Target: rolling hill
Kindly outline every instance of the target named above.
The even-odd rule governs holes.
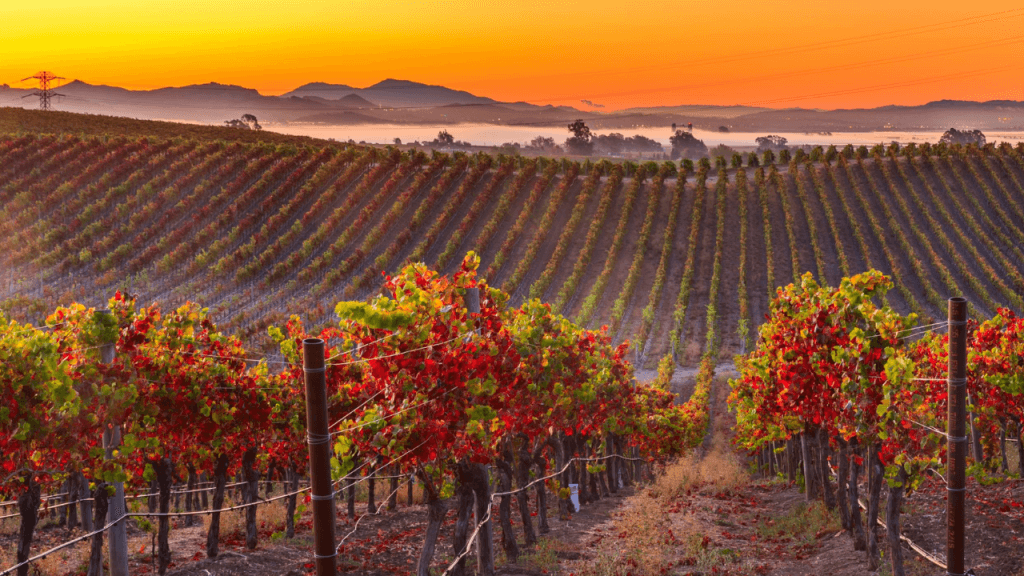
[[[889,301],[897,310],[942,319],[947,295],[967,295],[975,315],[987,316],[1003,305],[1022,313],[1024,280],[1024,146],[914,150],[883,149],[764,167],[714,168],[679,177],[672,164],[583,164],[556,159],[434,153],[306,141],[256,142],[204,138],[60,136],[26,132],[0,135],[0,295],[7,309],[30,320],[57,302],[77,300],[96,305],[118,288],[170,307],[192,299],[210,307],[218,321],[263,346],[266,326],[298,313],[313,323],[330,323],[336,301],[365,298],[377,291],[383,275],[418,260],[447,273],[455,270],[466,251],[477,251],[486,279],[512,294],[512,305],[535,296],[590,327],[607,325],[617,341],[631,340],[638,365],[650,367],[671,351],[681,365],[695,365],[704,345],[706,309],[716,307],[723,360],[749,348],[776,288],[809,272],[828,284],[873,267],[892,275],[897,283]]]

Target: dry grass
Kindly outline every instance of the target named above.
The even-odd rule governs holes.
[[[791,538],[799,544],[813,544],[822,532],[837,532],[842,530],[840,519],[837,511],[828,511],[823,502],[816,501],[811,503],[801,502],[784,516],[768,520],[764,523],[758,524],[756,529],[759,536],[768,539]]]
[[[39,573],[44,575],[55,574],[76,573],[87,568],[90,545],[90,541],[84,541],[33,563],[33,574]],[[16,547],[17,537],[20,527],[20,517],[14,517],[0,521],[0,534],[11,537],[10,544],[0,548],[0,570],[16,564]],[[57,523],[59,515],[55,510],[42,515],[36,528],[36,540],[33,544],[32,554],[37,554],[43,550],[38,541],[39,535],[43,529],[47,529]],[[17,511],[16,507],[8,507],[0,509],[4,515]],[[73,534],[76,536],[82,533],[80,528]]]
[[[691,341],[686,344],[684,352],[684,357],[690,362],[692,362],[699,358],[701,353],[702,349],[701,343],[695,341]]]
[[[17,534],[19,527],[20,520],[18,517],[8,518],[9,519],[0,520],[0,534],[6,535],[13,534]],[[5,508],[0,510],[4,511],[4,515],[11,513],[17,509],[13,508]]]
[[[84,572],[88,567],[91,545],[90,540],[62,550],[54,554],[33,563],[32,574],[39,573],[45,575],[52,575]]]
[[[706,492],[724,492],[729,493],[750,482],[750,476],[738,457],[731,450],[727,441],[720,435],[715,436],[710,451],[703,455],[693,453],[667,467],[665,473],[659,477],[653,486],[648,489],[658,495],[670,498],[676,498],[689,491],[696,489]]]
[[[543,536],[538,539],[536,546],[531,550],[524,551],[520,556],[517,563],[518,567],[523,568],[537,572],[552,572],[556,571],[559,563],[558,552],[568,552],[572,551],[572,547],[565,543],[555,538]]]
[[[698,558],[698,565],[706,564],[710,566],[722,563],[722,551],[708,550],[706,534],[700,521],[690,514],[668,514],[675,502],[693,492],[713,494],[731,492],[749,482],[749,476],[722,436],[716,436],[712,449],[706,455],[692,454],[668,466],[664,473],[652,484],[631,497],[614,523],[614,543],[601,549],[593,559],[574,563],[568,571],[584,576],[609,576],[629,573],[635,576],[661,576],[682,555]]]

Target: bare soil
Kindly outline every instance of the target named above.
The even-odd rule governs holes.
[[[1024,482],[1018,479],[1011,479],[993,486],[982,486],[972,477],[967,478],[966,540],[965,566],[980,575],[1017,575],[1024,569],[1024,556],[1021,552],[1021,543],[1024,539]],[[928,479],[922,489],[907,498],[908,513],[901,517],[903,533],[917,544],[938,558],[945,560],[946,533],[945,512],[946,485],[940,478]]]
[[[696,366],[703,348],[706,317],[706,307],[709,299],[710,285],[715,249],[717,222],[717,212],[715,186],[709,182],[704,193],[704,212],[695,261],[696,270],[707,272],[694,273],[689,295],[689,299],[683,323],[683,329],[680,341],[683,349],[677,352],[677,361],[684,366]]]
[[[494,234],[478,255],[481,257],[480,270],[486,270],[496,256],[510,227],[514,225],[515,220],[521,212],[531,191],[539,179],[540,175],[534,175],[518,191],[513,191],[515,198],[511,203],[505,217]],[[474,246],[481,231],[497,209],[500,202],[500,195],[491,203],[481,216],[480,220],[468,234],[466,246]]]
[[[530,209],[530,214],[513,247],[501,268],[497,270],[494,277],[488,279],[490,284],[494,286],[501,286],[507,278],[512,275],[527,247],[530,239],[537,231],[540,222],[549,205],[552,196],[564,178],[564,174],[558,174],[549,181],[547,186]],[[509,211],[503,222],[511,228],[516,222],[525,208],[525,200],[518,212]],[[508,230],[499,228],[492,243],[496,253],[504,243]],[[532,187],[525,191],[524,198],[528,198],[532,191]]]
[[[850,246],[855,247],[857,253],[861,253],[861,257],[865,268],[874,268],[892,276],[892,269],[883,251],[880,243],[862,209],[859,201],[848,178],[848,173],[842,168],[836,165],[833,169],[839,187],[836,194],[843,197],[850,211],[849,216],[843,211],[841,201],[834,206],[840,210],[836,214],[837,218],[847,219],[850,226],[852,240],[854,227],[860,230],[870,254],[862,254],[858,242],[851,242]],[[887,298],[891,303],[894,310],[903,315],[910,313],[910,305],[903,298],[902,294],[898,290],[894,289],[887,294]],[[851,167],[855,173],[857,168]]]
[[[814,226],[825,264],[825,270],[819,271],[819,278],[823,278],[829,285],[838,286],[843,276],[839,262],[835,244],[826,215],[817,194],[814,184],[806,172],[805,167],[801,167],[795,176],[799,178],[804,190],[809,214],[805,212],[801,205],[801,214],[808,214],[810,225]],[[812,165],[811,170],[816,169]]]
[[[547,265],[557,245],[562,232],[571,215],[572,211],[576,204],[586,176],[581,170],[562,199],[538,249],[521,282],[510,294],[509,305],[518,306],[529,297],[530,286],[540,277]],[[522,237],[521,242],[521,248],[525,251],[538,231],[531,235]],[[535,214],[538,227],[548,207],[546,204],[543,211]],[[565,177],[563,174],[557,181],[556,186],[561,186]],[[590,204],[594,205],[594,195],[590,196]],[[518,263],[519,257],[514,260]],[[552,188],[553,194],[556,188]]]
[[[578,283],[575,295],[569,299],[563,312],[567,317],[571,317],[577,313],[603,269],[607,260],[607,256],[612,244],[616,228],[624,210],[628,190],[632,182],[632,178],[624,178],[617,190],[616,190],[603,228],[606,232],[599,235],[594,247],[588,264]],[[642,196],[638,194],[630,213],[630,221],[634,220],[636,211],[644,204]]]
[[[602,176],[590,196],[582,216],[570,238],[562,259],[557,265],[551,282],[541,297],[544,302],[554,302],[562,286],[573,271],[576,260],[585,243],[591,223],[596,218],[599,205],[602,198],[605,194],[608,180],[607,176]],[[614,217],[614,213],[609,210],[604,221]],[[553,228],[551,233],[561,235],[562,230]],[[588,176],[581,172],[580,177],[582,183]],[[607,193],[614,195],[614,190]]]
[[[927,193],[910,166],[903,166],[909,181],[909,186],[897,173],[893,174],[898,190],[910,210],[909,214],[898,209],[898,214],[908,222],[915,218],[919,230],[925,235],[931,248],[954,276],[961,293],[966,293],[968,286],[966,279],[958,277],[959,268],[958,263],[964,263],[976,280],[981,284],[988,295],[1000,300],[998,291],[988,280],[976,261],[966,252],[951,254],[939,240],[939,235],[944,233],[955,248],[959,243],[952,230],[944,229],[937,230],[931,226],[925,216],[917,213],[917,207],[914,201],[915,195],[922,199],[922,204],[929,210],[929,214],[941,227],[943,220],[929,201],[925,200]],[[984,313],[996,311],[987,311],[983,302],[975,301],[974,306]],[[895,168],[890,168],[891,172],[896,172]],[[905,160],[900,159],[902,164],[906,164]],[[899,208],[895,202],[893,208]],[[945,292],[940,290],[940,294]]]
[[[824,202],[828,203],[832,211],[840,239],[850,239],[844,243],[843,247],[851,273],[855,273],[866,270],[868,266],[854,237],[851,224],[844,211],[838,195],[846,192],[841,188],[837,191],[832,179],[828,175],[829,170],[838,179],[836,166],[827,167],[823,165],[818,165],[813,169],[818,170],[818,177],[823,187],[824,197],[822,201],[824,210]]]
[[[653,177],[649,175],[638,191],[637,197],[627,225],[625,236],[617,254],[610,278],[597,305],[589,327],[598,327],[608,322],[613,304],[619,293],[627,275],[639,240],[640,233],[649,205]],[[595,253],[595,260],[599,261],[599,267],[595,267],[598,276],[604,268],[607,256],[607,250]],[[632,185],[634,179],[628,178],[623,181],[623,191]],[[660,199],[660,193],[655,200]],[[590,292],[580,292],[585,294]]]
[[[767,263],[766,246],[764,240],[764,224],[757,186],[754,180],[755,170],[747,169],[747,243],[746,256],[747,262],[746,283],[750,315],[751,342],[756,340],[756,329],[764,320],[765,315],[768,311],[769,299],[769,289],[767,285]]]
[[[654,322],[646,342],[636,344],[644,350],[640,361],[636,364],[641,368],[656,368],[658,361],[666,354],[671,352],[668,335],[674,324],[673,315],[678,291],[685,269],[694,204],[696,197],[694,186],[687,185],[684,189],[677,217],[677,226],[671,247],[663,288],[654,311]],[[675,187],[674,182],[667,186]]]
[[[799,259],[800,269],[794,272],[801,276],[806,272],[811,271],[817,279],[821,273],[817,269],[817,263],[814,255],[810,232],[803,206],[797,193],[796,184],[793,178],[794,174],[790,172],[783,176],[784,187],[779,191],[779,195],[784,194],[786,203],[794,221],[793,226],[793,232],[796,239],[796,246]],[[796,175],[800,174],[798,169]]]
[[[898,230],[887,230],[886,240],[890,250],[901,261],[905,274],[899,279],[914,293],[915,297],[924,310],[928,311],[937,318],[945,318],[946,311],[940,309],[926,298],[923,287],[928,284],[940,294],[948,292],[940,276],[927,255],[927,247],[921,246],[911,229],[911,224],[903,215],[896,201],[886,201],[889,211],[893,214]],[[878,192],[877,196],[870,185],[862,189],[870,197],[877,218],[884,227],[889,228],[889,223],[881,207],[881,201],[894,192],[889,186],[876,163],[865,163],[862,173],[865,182],[870,181]],[[900,233],[912,249],[912,253],[904,253],[897,237]],[[923,277],[915,272],[910,263],[911,259],[917,260],[923,272]],[[914,222],[919,228],[923,222]]]
[[[298,251],[306,240],[316,232],[324,221],[333,213],[336,208],[346,201],[369,171],[373,169],[372,164],[353,178],[346,188],[337,194],[333,203],[324,207],[322,212],[315,215],[307,224],[303,224],[301,233],[293,240],[291,244],[284,248],[274,263],[285,260],[293,253]],[[338,222],[337,230],[344,230],[357,216],[361,212],[365,205],[373,199],[374,194],[368,193]],[[293,225],[295,220],[301,219],[308,215],[307,210],[298,210],[295,217],[289,221],[284,229],[288,229]],[[381,176],[378,183],[386,182],[401,165],[399,164]],[[296,273],[316,257],[312,255],[295,268]],[[415,174],[414,173],[397,186],[393,192],[400,192],[402,188]],[[314,204],[318,195],[313,195]],[[327,185],[333,185],[333,181]]]
[[[719,355],[718,362],[729,362],[737,354],[741,353],[742,344],[738,330],[740,315],[739,299],[740,239],[740,223],[738,190],[733,182],[726,188],[726,204],[723,239],[723,250],[721,260],[721,275],[716,306],[718,317],[716,329],[716,336],[719,342]]]
[[[410,230],[415,233],[397,254],[395,260],[403,262],[403,255],[409,253],[419,241],[418,233],[424,232],[443,209],[449,198],[468,176],[472,168],[467,165],[453,180],[445,192],[434,205],[428,207],[429,212],[420,225],[420,231],[411,229],[413,217],[426,200],[432,189],[436,186],[447,170],[452,170],[451,166],[446,167],[440,174],[427,185],[421,188],[417,194],[404,209],[401,214],[383,234],[375,247],[366,253],[363,258],[335,288],[335,299],[342,299],[342,289],[361,276],[367,268],[373,265],[376,258],[388,250],[398,235],[405,230]],[[354,299],[364,300],[378,288],[374,282],[369,286],[358,290]],[[390,209],[390,204],[385,207]],[[389,266],[391,262],[384,265]]]
[[[629,339],[635,348],[642,348],[644,344],[634,341],[642,323],[642,312],[649,302],[650,293],[662,256],[670,209],[675,190],[672,182],[665,180],[657,199],[658,205],[646,245],[637,247],[638,250],[644,249],[644,256],[640,265],[640,271],[631,296],[627,303],[616,339],[616,343]],[[681,226],[677,219],[676,228]],[[631,261],[635,254],[629,256]]]
[[[471,209],[479,195],[498,178],[498,171],[501,166],[493,162],[491,169],[479,179],[473,190],[469,192],[466,199],[454,213],[432,244],[425,253],[423,259],[427,262],[437,262],[438,258],[447,245],[449,239],[458,228]],[[502,188],[514,177],[510,175],[501,180],[487,201],[488,205],[492,203],[501,195]],[[443,272],[448,273],[461,264],[461,259],[453,258],[448,263]]]
[[[771,225],[771,238],[774,260],[772,265],[776,286],[784,286],[792,282],[794,275],[789,239],[785,224],[785,218],[779,194],[783,192],[778,189],[768,173],[766,173],[766,187]]]

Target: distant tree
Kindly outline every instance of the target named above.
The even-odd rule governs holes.
[[[589,141],[592,135],[590,132],[590,127],[582,120],[578,119],[569,125],[569,131],[572,132],[572,135],[581,139]]]
[[[699,159],[698,163],[701,169],[705,171],[705,172],[710,170],[711,166],[710,160],[706,156]]]
[[[869,149],[864,145],[860,145],[856,150],[856,157],[863,159],[866,159],[869,155]]]
[[[708,153],[708,148],[702,141],[697,139],[689,132],[677,130],[670,139],[670,143],[672,147],[672,157],[677,158],[682,157],[691,159],[700,157]]]
[[[225,121],[225,123],[228,127],[252,130],[262,130],[262,126],[258,122],[256,116],[249,114],[244,114],[240,119],[236,119]]]
[[[555,143],[554,138],[549,137],[537,136],[526,145],[525,149],[532,152],[549,155],[559,155],[563,153],[563,148]]]
[[[750,167],[758,167],[760,163],[758,157],[757,153],[753,152],[749,152],[747,155],[747,165]]]
[[[677,125],[674,121],[671,125],[672,132],[675,133],[675,132],[677,128]]]
[[[591,141],[594,150],[600,153],[617,154],[625,152],[634,153],[657,153],[663,151],[663,146],[656,141],[641,135],[636,135],[629,137],[625,137],[621,134],[617,133],[613,133],[606,135],[593,135]]]
[[[728,165],[725,157],[718,154],[715,158],[715,168],[724,168]]]
[[[918,155],[918,148],[916,143],[912,142],[903,148],[903,155],[908,158],[911,158]]]
[[[453,135],[451,135],[447,130],[443,130],[439,132],[437,137],[434,142],[439,145],[444,146],[449,146],[453,145],[455,140]]]
[[[966,130],[962,131],[952,128],[944,133],[940,139],[940,142],[948,144],[960,144],[964,145],[971,144],[975,144],[980,147],[985,145],[987,139],[980,130]]]
[[[720,144],[708,150],[708,155],[710,158],[714,158],[717,156],[722,156],[726,158],[730,158],[736,151],[732,148],[724,144]]]
[[[626,150],[626,138],[621,133],[611,133],[607,135],[599,135],[592,138],[593,148],[601,153],[614,155],[620,154]]]
[[[766,167],[774,164],[776,159],[773,151],[769,148],[764,150],[763,151],[763,163]]]
[[[792,159],[799,163],[804,161],[806,157],[806,154],[803,148],[796,148],[793,153]]]
[[[688,158],[684,158],[681,163],[682,170],[688,173],[692,173],[695,169],[694,164],[692,160]]]
[[[788,149],[784,148],[780,150],[778,156],[779,162],[784,164],[788,164],[791,159],[791,155]]]
[[[719,125],[718,130],[720,133],[729,133],[730,131],[728,127],[726,126],[720,126]]]
[[[519,155],[520,151],[520,145],[517,143],[508,142],[504,143],[497,148],[500,156],[507,156],[511,157]]]
[[[855,150],[852,144],[847,144],[843,149],[841,153],[846,159],[850,160],[854,158],[855,154]]]
[[[397,137],[396,136],[393,140],[393,144],[396,145],[401,145],[402,143],[401,139]]]
[[[743,162],[743,156],[737,152],[734,152],[732,156],[731,163],[732,167],[737,169],[741,167]]]
[[[590,154],[593,149],[592,135],[590,130],[582,119],[579,119],[568,125],[568,130],[574,135],[566,140],[565,145],[567,150],[572,154],[585,155]]]
[[[249,126],[253,130],[262,130],[262,126],[259,124],[257,119],[255,115],[246,113],[240,119]]]
[[[541,136],[537,136],[530,142],[529,147],[538,149],[542,150],[546,150],[554,147],[555,143],[554,138]]]
[[[761,152],[765,150],[779,150],[783,148],[787,145],[788,141],[785,137],[774,135],[769,135],[756,138],[755,142],[758,146],[758,151]]]
[[[885,155],[885,147],[881,144],[877,144],[872,147],[869,155],[873,156],[874,154]]]
[[[813,162],[821,162],[824,156],[824,149],[820,146],[814,146],[810,153],[810,160]]]

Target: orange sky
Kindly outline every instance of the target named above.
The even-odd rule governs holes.
[[[220,0],[53,0],[46,2],[4,2],[0,10],[4,36],[0,50],[0,83],[29,87],[18,80],[44,69],[92,83],[144,89],[215,81],[253,87],[265,94],[279,94],[312,80],[364,87],[388,77],[449,86],[501,100],[583,106],[583,98],[614,108],[683,104],[739,104],[833,108],[922,103],[939,99],[1024,99],[1024,9],[1019,0],[858,0],[854,2],[728,1],[723,0],[580,2],[505,1],[281,0],[257,3]]]

